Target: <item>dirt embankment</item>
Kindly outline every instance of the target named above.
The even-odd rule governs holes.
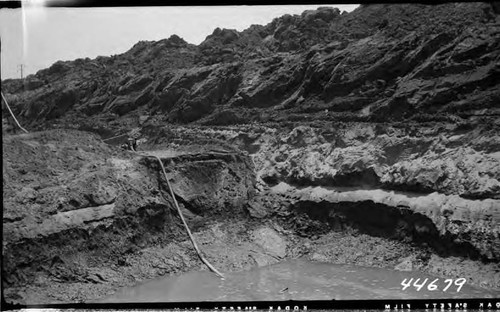
[[[156,160],[106,145],[92,134],[76,131],[47,131],[6,137],[3,142],[4,160],[4,244],[3,281],[8,299],[33,302],[84,300],[103,295],[117,287],[169,272],[183,270],[196,264],[196,257],[183,242],[187,238],[176,213]],[[243,208],[254,191],[254,178],[251,164],[245,156],[230,152],[217,154],[205,149],[195,153],[176,155],[166,151],[159,153],[169,173],[171,183],[189,224],[196,231],[210,222],[220,219],[237,219],[245,212]],[[142,254],[153,247],[171,246],[178,251],[170,255],[164,270],[154,265],[157,258]],[[177,258],[185,252],[189,254],[185,261],[178,262]],[[140,261],[140,266],[131,265],[130,261]]]
[[[361,6],[352,12],[343,14],[337,9],[325,7],[293,16],[287,15],[275,19],[266,25],[254,25],[241,32],[218,28],[197,47],[174,35],[164,40],[137,43],[127,52],[110,57],[88,58],[56,63],[24,80],[7,80],[2,84],[5,95],[24,125],[33,129],[66,128],[82,126],[117,127],[141,118],[157,118],[169,123],[194,123],[206,125],[232,125],[250,122],[317,120],[377,122],[404,121],[427,122],[431,121],[454,122],[470,119],[493,120],[500,114],[497,105],[500,95],[498,90],[500,31],[498,10],[489,3],[476,2],[472,3],[448,3],[437,5],[407,4],[378,4]]]

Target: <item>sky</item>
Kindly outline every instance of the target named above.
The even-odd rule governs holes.
[[[306,10],[315,9],[321,6],[337,7],[342,11],[351,12],[358,5],[320,5],[223,6],[142,7],[70,8],[36,6],[13,9],[0,9],[1,70],[1,79],[21,78],[21,64],[24,77],[41,69],[49,67],[58,60],[73,60],[79,58],[105,56],[124,53],[140,40],[161,40],[176,34],[191,44],[199,44],[218,27],[241,31],[253,24],[265,25],[277,17],[287,14],[299,14]]]

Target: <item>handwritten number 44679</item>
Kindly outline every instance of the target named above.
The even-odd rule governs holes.
[[[409,279],[411,280],[404,279],[401,283],[402,287],[403,286],[402,290],[404,290],[411,286],[412,286],[412,282],[417,291],[419,291],[425,286],[429,279],[427,278],[420,283],[420,278],[418,278],[413,282],[413,278]],[[466,282],[466,278],[460,278],[455,280],[451,279],[447,279],[443,282],[447,283],[446,288],[445,286],[441,291],[446,292],[453,284],[459,287],[456,290],[458,293]],[[438,290],[439,286],[435,284],[437,283],[439,279],[437,278],[427,285],[427,290],[432,291]]]

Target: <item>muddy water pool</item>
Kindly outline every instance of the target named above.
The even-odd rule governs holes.
[[[439,298],[494,298],[500,296],[498,292],[471,286],[466,283],[461,286],[463,280],[455,279],[448,281],[444,278],[439,278],[417,272],[402,272],[394,270],[322,263],[299,260],[289,260],[272,265],[245,271],[225,273],[225,279],[221,279],[209,271],[190,272],[149,281],[135,286],[121,289],[111,296],[98,301],[101,302],[148,302],[197,301],[250,301],[279,300],[327,300],[331,299],[346,300],[371,299],[416,299]],[[427,278],[427,282],[418,291],[416,286],[420,285]],[[403,281],[409,282],[413,278],[410,285],[404,289]],[[433,285],[429,286],[435,279],[438,279]],[[414,286],[416,279],[420,279]]]

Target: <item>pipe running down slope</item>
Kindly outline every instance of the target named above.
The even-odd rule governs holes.
[[[148,155],[139,153],[132,148],[133,151],[142,156],[147,157],[153,157],[157,159],[162,169],[163,174],[168,186],[171,195],[179,215],[188,234],[193,246],[202,262],[213,272],[224,280],[224,275],[220,272],[208,262],[202,254],[185,220],[181,210],[179,206],[172,188],[169,181],[165,168],[161,159],[157,156]]]
[[[197,245],[195,240],[186,222],[175,197],[174,193],[167,176],[166,171],[163,164],[161,160],[158,156],[152,156],[157,159],[160,164],[165,179],[169,188],[169,190],[177,210],[186,230],[193,245],[198,255],[203,263],[212,271],[223,279],[224,279],[224,276],[204,258],[200,250]],[[1,97],[4,101],[11,115],[16,123],[18,127],[26,133],[30,133],[26,129],[22,127],[16,118],[9,106],[7,101],[4,96],[2,91]],[[139,153],[131,146],[132,151],[139,155],[146,157],[152,157],[151,155],[147,155]],[[103,142],[105,140],[100,140]]]
[[[20,124],[13,113],[2,91],[1,96],[4,101],[9,112],[13,118],[18,127],[26,133],[28,133],[28,131],[20,125]]]

